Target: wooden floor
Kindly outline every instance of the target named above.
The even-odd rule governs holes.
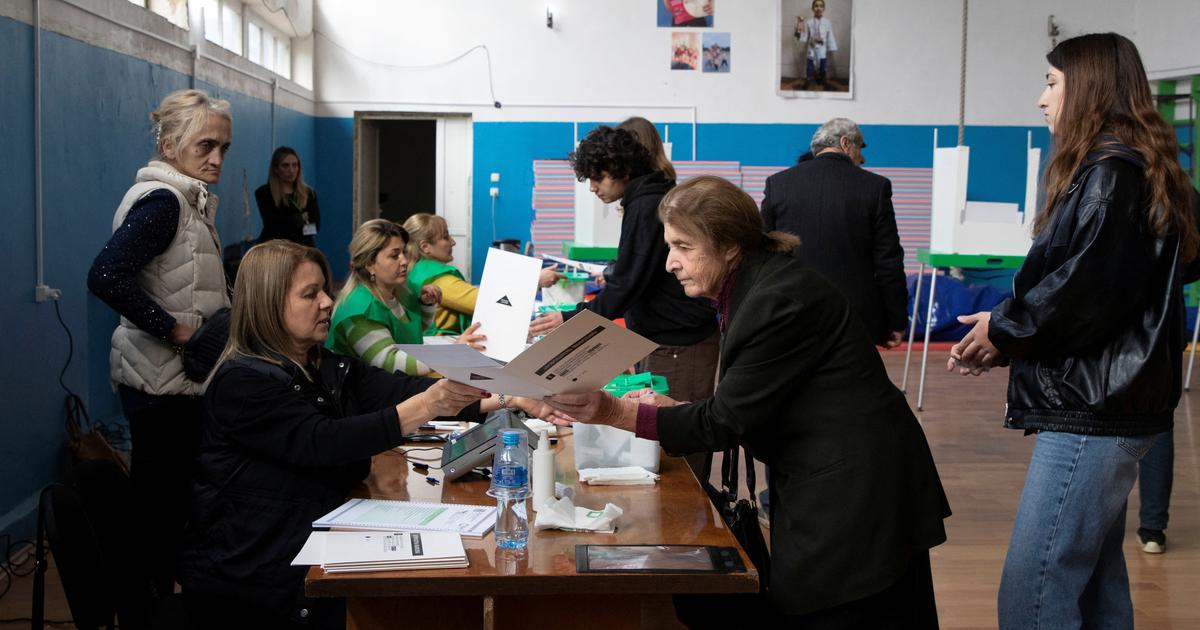
[[[931,350],[924,411],[918,414],[926,432],[954,513],[947,523],[949,541],[931,552],[942,629],[983,629],[996,627],[995,595],[1013,518],[1034,440],[1002,427],[1007,370],[997,370],[982,377],[964,377],[944,372],[945,349]],[[1177,630],[1200,628],[1200,448],[1194,416],[1200,413],[1200,391],[1184,395],[1176,415],[1176,471],[1167,554],[1154,556],[1141,552],[1134,537],[1138,499],[1136,489],[1130,499],[1126,552],[1138,629]],[[0,618],[29,617],[30,578],[21,578],[0,601]],[[48,619],[70,619],[55,572],[48,579]],[[893,380],[900,383],[904,352],[895,350],[882,353]],[[915,352],[908,397],[915,410],[918,356]],[[0,627],[19,627],[23,624],[0,624]]]
[[[980,377],[964,377],[944,371],[947,352],[931,350],[923,411],[917,413],[927,435],[954,514],[947,522],[948,542],[931,552],[940,619],[944,629],[996,628],[996,594],[1005,553],[1034,438],[1002,427],[1008,370],[995,370]],[[1200,414],[1200,391],[1185,393],[1176,413],[1176,458],[1167,554],[1157,555],[1143,554],[1136,542],[1138,496],[1136,486],[1130,498],[1126,554],[1137,628],[1160,630],[1200,628],[1200,480],[1200,466],[1195,415]],[[905,353],[895,350],[882,353],[893,382],[900,383]],[[914,351],[908,398],[915,411],[919,358]]]

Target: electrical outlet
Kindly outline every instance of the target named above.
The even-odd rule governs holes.
[[[499,188],[497,187],[492,187],[489,189],[489,193],[492,198],[497,198],[499,195]]]
[[[494,183],[499,182],[500,180],[500,175],[498,172],[494,172],[490,174],[490,181]]]
[[[35,302],[44,302],[58,300],[61,296],[61,291],[43,284],[35,286]]]

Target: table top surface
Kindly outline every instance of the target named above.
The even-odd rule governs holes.
[[[958,267],[976,269],[1012,269],[1019,268],[1025,260],[1025,255],[966,254],[932,251],[926,248],[918,248],[917,253],[917,258],[919,262],[936,267]]]
[[[660,465],[660,479],[655,486],[590,486],[578,483],[569,429],[556,446],[556,481],[575,488],[575,506],[602,509],[609,501],[624,510],[616,534],[534,531],[532,512],[528,548],[520,551],[497,548],[491,532],[481,539],[463,539],[470,565],[466,568],[339,574],[327,574],[319,566],[311,567],[306,577],[306,592],[311,596],[370,596],[613,593],[751,592],[758,589],[758,575],[683,459],[663,455]],[[748,571],[734,574],[696,574],[576,573],[575,546],[579,544],[682,544],[738,547]],[[354,493],[355,497],[467,504],[492,505],[496,501],[485,494],[490,482],[477,477],[433,485],[426,481],[426,475],[441,479],[441,472],[432,468],[426,473],[414,471],[407,456],[394,450],[375,456],[370,477]],[[440,463],[440,449],[410,452],[412,458]]]

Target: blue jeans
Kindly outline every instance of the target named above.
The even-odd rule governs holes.
[[[1057,432],[1040,432],[1037,437],[1004,566],[998,597],[999,627],[1003,630],[1060,630],[1076,628],[1133,628],[1133,618],[1126,567],[1122,550],[1127,498],[1137,475],[1138,462],[1153,444],[1157,435],[1130,437],[1091,436]]]
[[[1173,481],[1174,445],[1173,430],[1161,434],[1139,464],[1139,476],[1138,483],[1140,499],[1139,520],[1141,529],[1166,530],[1168,525],[1168,513]]]

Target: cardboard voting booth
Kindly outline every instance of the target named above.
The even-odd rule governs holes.
[[[931,219],[930,250],[934,252],[962,254],[1025,255],[1032,243],[1031,229],[1037,213],[1037,189],[1041,150],[1031,146],[1031,140],[1027,140],[1026,186],[1023,206],[1018,204],[973,201],[967,200],[967,180],[970,157],[970,147],[961,146],[934,149]]]

